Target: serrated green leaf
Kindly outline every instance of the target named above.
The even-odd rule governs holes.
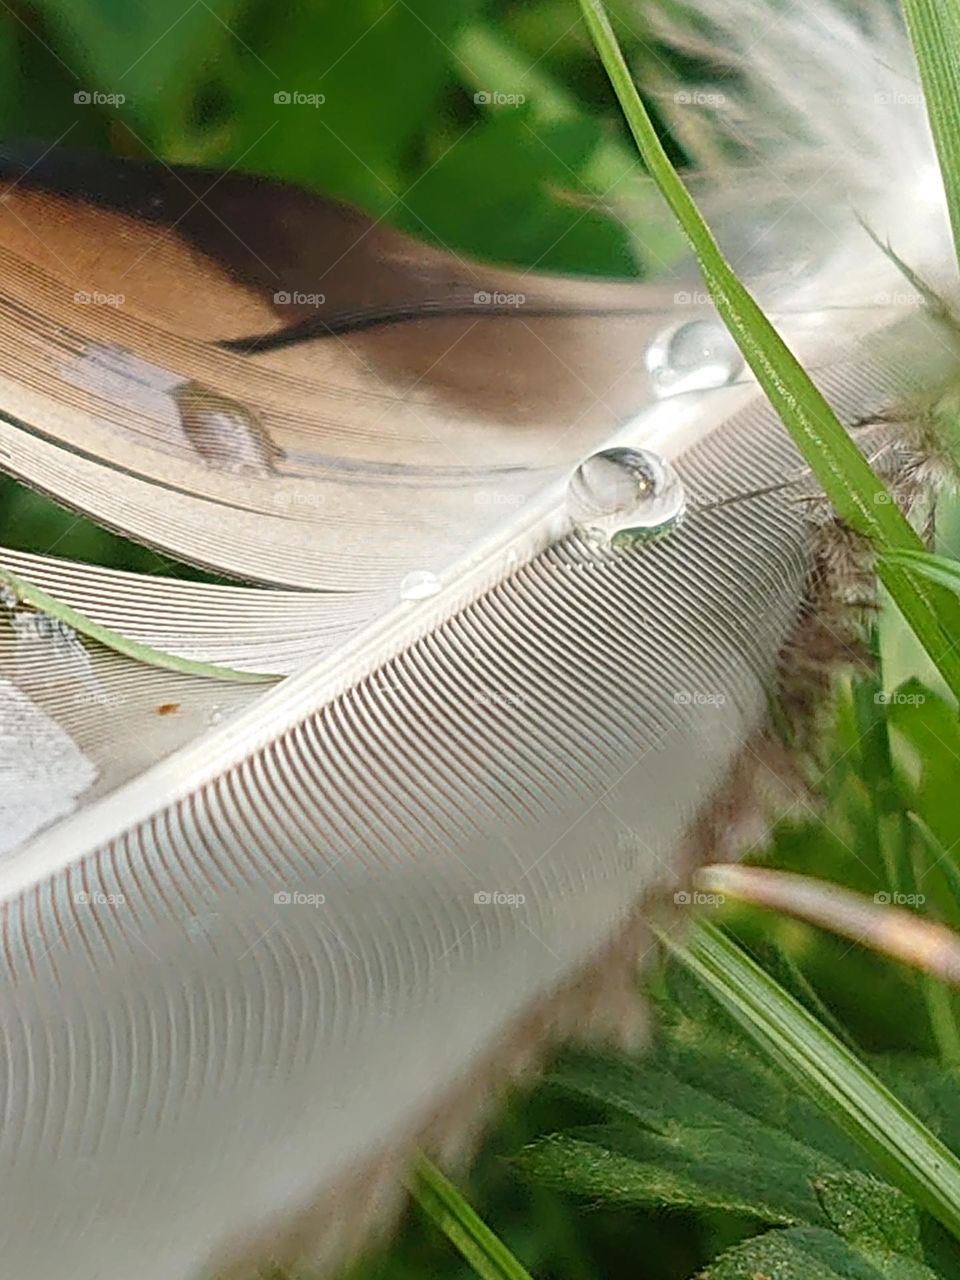
[[[803,1227],[780,1231],[771,1231],[728,1250],[702,1274],[701,1280],[944,1280],[922,1262],[894,1255],[871,1258],[833,1232],[822,1228]]]
[[[888,1178],[932,1214],[955,1236],[960,1238],[960,1160],[865,1065],[833,1037],[720,931],[701,924],[687,949],[668,941],[672,951],[689,966],[764,1050],[856,1141]]]
[[[667,1003],[657,1045],[649,1057],[638,1060],[573,1054],[560,1061],[547,1079],[551,1087],[597,1108],[614,1123],[583,1128],[529,1145],[517,1159],[528,1175],[552,1186],[604,1202],[707,1208],[746,1213],[771,1223],[812,1222],[827,1225],[813,1183],[859,1160],[857,1150],[804,1096],[783,1088],[782,1079],[765,1064],[743,1034],[716,1017],[692,1017]]]
[[[556,1188],[606,1204],[716,1210],[746,1214],[772,1224],[827,1222],[813,1188],[814,1179],[833,1167],[800,1144],[741,1115],[734,1120],[717,1108],[712,1111],[713,1124],[681,1121],[665,1134],[654,1134],[622,1125],[596,1126],[546,1138],[525,1148],[515,1159],[527,1175]]]
[[[846,1171],[839,1174],[828,1174],[818,1179],[814,1185],[817,1196],[831,1225],[842,1238],[866,1251],[887,1252],[922,1261],[923,1255],[920,1234],[920,1219],[912,1202],[900,1191],[867,1174],[857,1171]]]

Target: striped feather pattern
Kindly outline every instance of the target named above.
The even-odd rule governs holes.
[[[72,1276],[76,1280],[119,1280],[134,1268],[146,1280],[192,1280],[215,1271],[242,1242],[265,1239],[365,1161],[410,1136],[506,1027],[569,980],[627,918],[639,898],[677,883],[676,848],[765,720],[780,655],[801,610],[812,542],[804,507],[789,489],[724,503],[797,472],[797,455],[761,397],[746,387],[661,405],[656,415],[698,509],[673,533],[625,551],[600,554],[569,532],[535,540],[512,571],[467,563],[436,600],[406,608],[348,653],[293,677],[223,726],[30,844],[0,868],[7,986],[0,992],[5,1120],[0,1132],[0,1165],[13,1175],[0,1208],[0,1233],[11,1269]],[[825,389],[848,418],[877,409],[906,384],[895,367],[840,364],[824,378]],[[659,427],[648,415],[628,429],[647,444]]]

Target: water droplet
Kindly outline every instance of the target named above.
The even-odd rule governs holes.
[[[665,397],[692,391],[712,389],[729,384],[739,376],[744,366],[742,354],[726,328],[716,320],[694,320],[672,326],[656,337],[647,348],[645,360],[657,396]]]
[[[237,474],[267,474],[272,470],[280,454],[252,409],[197,382],[191,381],[180,384],[172,392],[184,431],[196,451],[208,462],[222,471]]]
[[[400,598],[406,601],[416,601],[428,598],[438,593],[441,588],[441,583],[436,574],[426,570],[416,570],[406,575],[402,581],[400,588]]]
[[[686,504],[685,490],[679,475],[670,463],[650,451],[627,448],[611,448],[597,453],[586,459],[574,473],[568,487],[568,511],[578,530],[590,540],[609,543],[616,539],[641,539],[664,532],[676,525],[683,515]]]
[[[11,612],[16,611],[19,601],[16,592],[8,585],[4,583],[0,583],[0,606]]]

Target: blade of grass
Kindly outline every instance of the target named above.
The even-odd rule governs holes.
[[[65,624],[74,630],[121,654],[151,666],[174,671],[193,676],[240,683],[271,683],[282,678],[272,674],[248,672],[185,658],[156,649],[133,640],[110,628],[99,624],[71,606],[57,599],[12,571],[0,568],[0,592],[5,588],[17,601]]]
[[[921,837],[928,854],[928,866],[939,868],[957,903],[960,904],[960,873],[951,850],[946,849],[928,824],[917,813],[910,811],[907,815],[908,820]]]
[[[922,551],[903,550],[884,552],[882,559],[894,565],[905,568],[960,595],[960,562]]]
[[[466,1201],[454,1185],[425,1157],[420,1156],[409,1181],[412,1194],[423,1211],[446,1236],[472,1267],[481,1280],[533,1280],[527,1271]]]
[[[960,875],[951,856],[944,848],[927,824],[917,814],[908,811],[904,814],[907,826],[913,837],[912,854],[914,881],[918,889],[932,869],[940,865],[941,874],[956,897],[960,902]],[[927,979],[924,985],[924,996],[934,1037],[937,1043],[941,1060],[948,1067],[960,1067],[960,1034],[953,997],[945,985],[933,979]]]
[[[960,262],[960,3],[956,0],[903,0],[902,6],[920,71],[926,105],[946,191],[955,248]]]
[[[954,998],[946,983],[928,974],[920,974],[920,983],[932,1035],[937,1047],[939,1059],[947,1068],[960,1067],[960,1034],[954,1008]],[[907,892],[916,895],[919,903],[926,904],[926,897],[919,892],[929,867],[928,851],[923,835],[904,813],[904,825],[908,848],[908,873],[910,877]]]
[[[839,515],[853,528],[871,539],[879,549],[924,550],[921,542],[826,401],[727,262],[696,205],[673,168],[633,82],[602,0],[580,0],[580,7],[642,157],[691,244],[713,300],[757,378]],[[911,569],[884,562],[877,573],[956,697],[960,697],[960,654],[954,652],[943,627],[935,589],[916,580]]]
[[[685,948],[661,933],[662,941],[683,962],[758,1044],[872,1157],[887,1177],[960,1239],[960,1161],[875,1075],[721,931],[709,925],[699,925]]]

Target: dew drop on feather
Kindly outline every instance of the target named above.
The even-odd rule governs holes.
[[[715,389],[729,384],[739,376],[744,367],[742,354],[726,328],[716,320],[694,320],[672,326],[657,336],[647,348],[645,359],[655,393],[662,398],[693,391]]]
[[[630,448],[611,448],[591,455],[575,471],[569,483],[567,497],[568,512],[577,530],[589,541],[608,545],[615,541],[640,540],[666,532],[679,522],[687,506],[683,483],[672,464],[650,451]]]
[[[240,402],[191,380],[181,384],[172,391],[184,432],[194,448],[207,462],[221,471],[236,474],[269,474],[273,469],[279,454],[255,412]]]

